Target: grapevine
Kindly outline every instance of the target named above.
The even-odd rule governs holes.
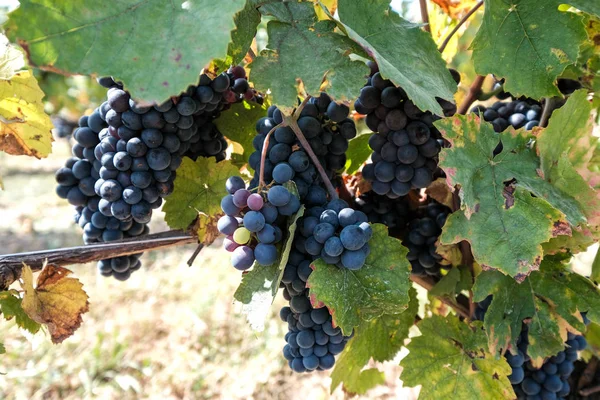
[[[65,266],[95,262],[98,276],[116,278],[97,284],[138,290],[151,274],[148,252],[188,244],[197,246],[187,263],[203,280],[193,295],[201,298],[206,290],[204,259],[216,256],[222,273],[241,281],[232,296],[249,327],[223,330],[214,323],[205,330],[225,341],[214,347],[201,342],[203,354],[234,354],[238,335],[276,343],[278,354],[270,354],[286,382],[301,382],[297,376],[310,373],[313,380],[330,379],[332,394],[381,396],[376,386],[408,389],[421,399],[559,399],[594,398],[599,393],[600,257],[596,245],[600,239],[598,115],[600,100],[600,9],[593,1],[482,1],[458,2],[417,0],[410,2],[334,0],[193,2],[98,5],[24,0],[8,14],[1,45],[5,62],[0,69],[0,152],[42,158],[67,145],[71,154],[52,167],[55,192],[42,194],[72,208],[83,245],[0,255],[0,317],[33,335],[43,329],[55,344],[71,339],[94,306],[80,280]],[[5,351],[9,380],[15,339],[0,339],[0,358]],[[402,385],[392,385],[388,364],[400,364]],[[183,396],[210,397],[192,384]],[[9,381],[0,391],[5,398],[18,397]],[[170,230],[155,233],[162,214]],[[245,363],[263,357],[242,352]],[[144,375],[156,367],[149,358]],[[203,383],[214,384],[200,369]],[[0,190],[10,190],[0,176]]]

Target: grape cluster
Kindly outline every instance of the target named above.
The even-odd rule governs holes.
[[[531,100],[520,100],[516,101],[507,102],[497,101],[491,107],[487,107],[480,105],[475,107],[470,111],[480,114],[486,122],[490,122],[493,126],[496,132],[502,132],[510,126],[516,129],[523,128],[530,130],[539,125],[542,113],[542,107],[537,101]]]
[[[219,161],[224,159],[227,142],[212,122],[232,102],[241,101],[246,91],[236,93],[231,86],[231,82],[245,79],[238,70],[222,74],[213,79],[203,73],[197,86],[191,86],[182,96],[154,106],[138,104],[123,90],[123,86],[110,77],[99,78],[98,82],[107,89],[107,100],[89,115],[80,118],[78,128],[72,133],[76,142],[72,150],[76,159],[67,161],[68,172],[63,168],[57,172],[58,195],[78,207],[77,221],[84,230],[84,243],[92,243],[117,240],[149,233],[147,225],[152,215],[152,210],[160,207],[164,198],[173,191],[176,172],[184,156],[192,158],[213,156]],[[103,260],[97,264],[102,275],[112,275],[119,279],[126,279],[132,271],[140,267],[139,255]]]
[[[343,200],[331,201],[318,218],[310,216],[303,219],[302,230],[309,234],[304,243],[306,252],[312,256],[319,257],[327,263],[351,270],[358,270],[363,266],[370,251],[368,243],[372,235],[372,230],[365,213],[349,208]]]
[[[224,246],[227,251],[232,252],[231,263],[238,270],[247,270],[256,262],[260,265],[271,265],[277,261],[277,249],[275,245],[283,239],[283,232],[279,226],[285,226],[285,218],[294,215],[300,208],[300,200],[285,187],[280,185],[272,186],[264,193],[251,193],[246,187],[245,183],[241,177],[235,176],[229,178],[226,183],[226,188],[229,194],[224,197],[221,202],[221,207],[225,215],[218,220],[218,228],[221,233],[227,235],[224,241]]]
[[[325,201],[308,209],[298,223],[298,232],[294,238],[293,246],[281,282],[284,298],[290,302],[289,307],[281,308],[280,317],[288,323],[288,332],[285,337],[287,343],[284,347],[283,354],[288,361],[290,368],[296,372],[328,369],[333,367],[335,360],[335,356],[343,350],[350,336],[343,336],[339,328],[333,328],[331,316],[326,308],[314,308],[309,299],[309,290],[306,286],[306,282],[312,272],[311,262],[320,256],[310,254],[307,250],[306,243],[313,233],[314,224],[327,209],[343,209],[348,206],[343,200],[337,199],[329,202]]]
[[[386,196],[379,195],[372,191],[359,195],[355,202],[358,208],[367,215],[368,222],[373,223],[381,223],[387,226],[391,236],[396,237],[403,231],[411,215],[411,211],[406,197],[395,199],[391,199]]]
[[[417,108],[413,102],[409,100],[404,90],[396,86],[390,81],[383,78],[379,72],[376,64],[371,63],[372,73],[354,105],[356,112],[366,115],[366,125],[376,133],[369,138],[369,145],[373,151],[371,158],[372,162],[364,167],[362,172],[365,179],[372,182],[372,188],[375,193],[388,196],[393,199],[407,195],[412,188],[425,188],[432,182],[434,173],[437,169],[437,158],[443,143],[440,132],[433,126],[433,122],[440,118],[428,112],[424,112]],[[445,115],[450,116],[456,112],[455,104],[439,99]]]
[[[425,216],[412,220],[408,225],[408,229],[403,243],[409,250],[407,257],[411,264],[412,268],[412,273],[418,276],[440,276],[440,270],[446,266],[440,264],[442,257],[436,252],[436,243],[448,216],[452,212],[449,208],[433,201],[425,206],[422,212]]]
[[[519,400],[533,399],[552,400],[568,398],[571,390],[568,380],[575,368],[574,364],[578,357],[578,351],[584,350],[588,345],[584,336],[568,333],[565,349],[557,354],[545,360],[540,368],[534,367],[527,352],[527,348],[529,344],[527,324],[523,324],[517,343],[516,355],[511,352],[506,352],[505,356],[512,369],[511,373],[508,377]],[[476,305],[475,319],[483,320],[486,312],[492,300],[492,296],[488,296],[486,299]]]
[[[356,128],[353,120],[348,118],[349,109],[346,105],[334,103],[327,94],[323,93],[318,97],[311,98],[304,107],[297,122],[299,127],[330,179],[334,177],[336,172],[344,167],[346,162],[345,152],[348,148],[348,140],[356,137]],[[273,180],[278,184],[292,179],[296,185],[301,201],[308,205],[317,204],[326,197],[326,192],[321,186],[320,178],[316,169],[305,150],[290,127],[279,127],[269,136],[267,152],[268,156],[264,163],[264,181],[269,183]],[[253,189],[259,185],[259,173],[261,161],[261,155],[267,134],[276,126],[283,121],[282,112],[273,105],[268,110],[268,115],[257,122],[256,127],[257,134],[252,142],[256,151],[249,158],[249,166],[256,171],[250,185]]]

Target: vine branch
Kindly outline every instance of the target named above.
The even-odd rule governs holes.
[[[557,108],[561,102],[559,97],[546,97],[542,114],[540,121],[540,127],[546,127],[551,116],[553,111]]]
[[[261,154],[260,166],[259,181],[259,188],[263,188],[266,185],[264,181],[264,174],[266,155],[267,155],[270,137],[277,128],[287,126],[285,121],[273,127],[267,134],[263,143]]]
[[[145,236],[106,243],[49,250],[0,255],[0,288],[6,288],[20,277],[22,269],[25,263],[34,271],[41,270],[45,263],[61,266],[83,263],[139,253],[145,251],[162,249],[187,244],[198,243],[197,237],[182,231],[168,231]]]
[[[419,2],[421,14],[422,21],[424,25],[424,30],[430,33],[431,31],[429,18],[427,6],[427,1],[425,0],[419,0]]]
[[[477,75],[477,76],[471,85],[467,94],[457,111],[457,114],[465,114],[468,112],[469,108],[477,99],[481,91],[485,78],[485,76]]]
[[[440,46],[439,48],[439,52],[442,53],[445,49],[451,39],[465,22],[483,5],[483,0],[480,0],[458,23],[455,28],[451,31]]]

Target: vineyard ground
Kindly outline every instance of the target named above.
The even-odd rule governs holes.
[[[195,246],[147,254],[143,258],[143,270],[136,272],[126,283],[104,278],[97,274],[93,265],[76,265],[71,268],[82,282],[90,298],[90,312],[84,315],[84,325],[60,346],[53,346],[45,335],[38,335],[30,342],[8,323],[0,327],[0,337],[8,349],[0,364],[0,398],[5,399],[159,399],[344,399],[340,388],[329,398],[329,373],[304,375],[292,374],[280,355],[285,329],[276,312],[285,303],[280,297],[263,334],[253,334],[231,300],[239,279],[226,260],[227,255],[217,243],[202,252],[191,269],[185,265]],[[54,153],[47,159],[33,162],[29,159],[0,154],[0,170],[6,191],[0,191],[0,253],[8,253],[80,245],[80,233],[72,224],[73,208],[54,194],[54,173],[68,155],[69,148],[63,140],[54,143]],[[388,362],[384,367],[388,380],[387,385],[372,390],[365,398],[415,400],[417,391],[401,388],[400,368]],[[153,218],[152,232],[168,229],[161,217]]]

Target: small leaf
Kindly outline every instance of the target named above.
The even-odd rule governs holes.
[[[25,265],[22,270],[23,288],[25,292],[22,303],[23,309],[31,319],[47,326],[53,343],[60,343],[72,335],[78,329],[82,322],[82,314],[88,311],[89,307],[88,296],[82,288],[82,284],[78,279],[66,277],[72,272],[67,269],[47,264],[38,277],[36,287],[33,286],[33,275],[31,269]]]
[[[580,46],[586,39],[586,33],[580,16],[570,12],[562,12],[558,10],[559,0],[522,0],[516,1],[494,0],[486,0],[483,22],[472,44],[474,65],[477,73],[481,75],[493,74],[506,79],[504,89],[517,97],[523,95],[537,99],[547,96],[559,96],[560,92],[554,84],[555,80],[568,66],[576,62]]]
[[[247,319],[252,329],[258,331],[262,331],[270,308],[276,297],[285,267],[288,261],[297,226],[298,219],[301,218],[305,210],[303,205],[296,214],[293,219],[291,219],[285,244],[279,251],[280,256],[277,262],[268,266],[262,266],[255,263],[252,270],[243,273],[241,282],[234,295],[235,299],[243,304],[242,308],[242,312],[247,315]]]
[[[409,307],[400,314],[385,314],[370,321],[361,321],[360,325],[355,329],[354,335],[336,361],[335,367],[331,374],[331,393],[343,382],[344,392],[354,394],[363,394],[374,386],[385,383],[385,375],[376,368],[363,370],[371,358],[380,362],[392,360],[402,347],[417,314],[419,304],[415,288],[409,290],[410,300]]]
[[[0,292],[0,310],[7,321],[15,317],[16,325],[23,329],[24,329],[33,334],[37,333],[40,329],[41,325],[31,319],[24,311],[22,305],[22,300],[17,294],[10,291]]]
[[[417,325],[422,335],[413,338],[407,347],[410,352],[401,362],[403,369],[401,378],[405,386],[423,385],[418,399],[425,400],[451,399],[456,400],[479,399],[483,396],[492,399],[509,399],[516,398],[507,376],[511,374],[511,368],[505,358],[496,356],[484,350],[486,346],[486,338],[483,330],[478,327],[479,323],[472,327],[450,315],[445,317],[435,315],[422,321]]]
[[[195,162],[185,156],[181,165],[178,169],[173,192],[168,198],[163,208],[165,215],[165,220],[172,229],[186,229],[197,218],[199,213],[211,216],[221,212],[220,204],[221,200],[227,193],[225,183],[229,177],[239,174],[239,170],[227,160],[222,161],[217,163],[214,158],[198,158]]]
[[[560,263],[544,260],[540,270],[532,273],[524,282],[520,283],[496,271],[485,271],[478,276],[473,289],[475,301],[481,301],[491,294],[493,298],[485,317],[484,324],[488,337],[488,342],[492,353],[509,343],[515,350],[523,321],[530,318],[529,331],[530,342],[528,352],[531,357],[539,360],[557,353],[564,348],[565,323],[572,328],[568,330],[582,332],[586,330],[580,312],[587,312],[587,317],[594,322],[600,322],[600,291],[587,279],[577,274],[565,270]]]
[[[349,141],[349,145],[346,154],[347,159],[346,166],[346,174],[351,175],[355,173],[371,155],[372,151],[368,145],[369,138],[371,137],[372,133],[365,133],[367,134],[362,134],[353,139]]]
[[[542,256],[542,243],[547,242],[554,236],[571,232],[570,224],[574,226],[586,220],[577,201],[570,192],[562,190],[540,176],[540,162],[535,150],[529,146],[530,138],[526,132],[510,130],[499,135],[495,133],[491,124],[481,121],[477,116],[469,115],[443,119],[434,123],[452,145],[451,149],[442,149],[440,156],[440,165],[446,173],[448,185],[460,185],[462,194],[462,209],[450,215],[444,227],[441,239],[442,244],[451,244],[466,240],[470,242],[476,261],[483,266],[499,269],[509,275],[523,277],[539,267]],[[494,157],[494,151],[501,140],[503,147],[502,151]]]
[[[223,133],[229,140],[239,143],[243,149],[243,159],[245,163],[254,150],[252,143],[253,139],[256,135],[256,129],[255,127],[256,121],[267,114],[267,105],[260,105],[255,102],[244,102],[233,104],[230,109],[214,121],[219,131]]]
[[[413,24],[403,19],[389,7],[390,0],[371,0],[367,1],[339,0],[339,14],[340,22],[350,38],[366,50],[377,62],[382,75],[404,90],[412,101],[422,110],[428,110],[437,115],[443,115],[442,109],[435,97],[454,102],[453,96],[457,86],[449,72],[430,34],[422,30],[419,25]]]
[[[447,296],[454,299],[456,295],[463,291],[472,289],[471,288],[473,280],[470,270],[465,266],[458,266],[460,267],[451,268],[446,275],[441,278],[429,292],[430,295],[435,296]]]
[[[225,1],[197,0],[168,2],[161,0],[128,0],[112,3],[108,8],[105,3],[88,0],[79,2],[57,2],[53,0],[22,0],[18,9],[11,13],[6,28],[8,37],[25,48],[33,66],[74,74],[87,74],[110,75],[123,82],[135,99],[158,103],[185,90],[189,85],[197,82],[200,70],[214,58],[223,57],[226,53],[234,23],[234,15],[244,7],[245,0],[231,0]]]
[[[51,132],[53,126],[49,117],[44,111],[44,105],[42,101],[44,95],[31,71],[22,71],[17,73],[9,80],[0,80],[0,127],[0,150],[13,155],[26,155],[38,158],[46,157],[51,151],[51,143],[53,139]]]
[[[362,268],[356,271],[327,264],[321,258],[312,263],[314,270],[306,284],[310,289],[310,296],[313,307],[322,304],[328,307],[332,315],[334,323],[340,327],[344,335],[350,335],[354,327],[359,326],[362,320],[370,320],[385,314],[395,314],[402,313],[408,306],[409,299],[408,292],[410,285],[409,277],[410,273],[409,263],[406,259],[407,249],[401,245],[400,241],[388,236],[387,227],[381,224],[373,224],[373,235],[369,243],[371,252]]]
[[[368,68],[363,62],[350,60],[349,53],[363,52],[348,38],[334,32],[335,24],[330,21],[318,21],[312,3],[285,2],[262,6],[261,13],[274,16],[277,20],[271,20],[267,26],[269,41],[267,48],[250,65],[250,79],[258,90],[265,92],[270,89],[274,103],[280,106],[297,107],[298,85],[297,80],[301,80],[305,91],[310,95],[318,95],[322,89],[338,101],[354,99],[364,84],[364,76],[368,74]]]

